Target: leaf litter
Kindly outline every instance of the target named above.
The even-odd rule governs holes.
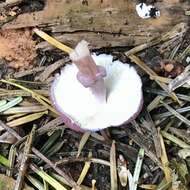
[[[5,179],[5,173],[12,180],[10,186],[15,183],[17,177],[17,186],[23,183],[28,183],[26,177],[30,182],[31,187],[41,189],[50,186],[54,189],[100,189],[104,190],[111,189],[121,189],[126,185],[130,190],[141,189],[188,189],[190,181],[189,176],[190,161],[189,118],[189,67],[186,59],[189,54],[189,47],[190,39],[185,35],[188,31],[186,23],[180,23],[159,38],[125,51],[125,55],[130,59],[132,64],[137,64],[136,68],[142,73],[144,99],[144,109],[135,121],[118,128],[111,128],[100,133],[77,133],[67,128],[59,117],[57,112],[51,104],[49,93],[50,82],[55,77],[55,73],[61,69],[65,64],[69,63],[68,57],[57,52],[51,56],[54,52],[45,55],[42,50],[36,51],[36,44],[41,40],[36,37],[35,42],[31,29],[0,31],[0,58],[5,60],[9,67],[15,69],[12,76],[7,76],[0,80],[0,118],[1,135],[8,134],[15,138],[14,143],[4,141],[1,146],[2,150],[0,157],[1,173],[0,180]],[[162,61],[170,61],[160,67],[165,73],[154,70],[154,65],[147,64],[145,53],[154,47],[160,51]],[[186,69],[175,72],[175,76],[168,74],[175,66],[174,62],[180,64]],[[31,137],[32,128],[37,126],[35,135]],[[48,66],[38,65],[49,59]],[[22,172],[18,173],[21,163],[25,168]],[[122,156],[122,163],[117,160]],[[30,160],[29,165],[25,160]],[[32,139],[32,143],[27,142]],[[172,48],[175,44],[176,49]],[[12,169],[10,173],[10,164]],[[59,57],[58,61],[55,57]]]

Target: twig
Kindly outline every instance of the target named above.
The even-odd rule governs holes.
[[[33,146],[32,150],[36,155],[37,156],[41,159],[46,163],[52,167],[56,172],[65,178],[65,179],[71,187],[76,187],[78,186],[76,182],[72,179],[65,173],[60,169],[58,167],[57,168],[55,164],[48,159],[35,148]],[[12,135],[14,136],[19,140],[23,139],[16,133],[14,129],[10,128],[1,121],[0,122],[0,126],[4,128],[6,130]]]
[[[110,162],[108,161],[96,158],[82,157],[83,158],[78,157],[80,158],[73,157],[75,158],[68,157],[70,158],[65,158],[56,162],[56,164],[55,162],[56,166],[60,165],[64,164],[62,165],[75,162],[83,162],[88,161],[93,163],[100,164],[110,167]],[[48,168],[50,167],[46,167],[46,169]]]
[[[155,45],[159,44],[161,41],[161,39],[155,39],[147,43],[142,44],[133,48],[126,52],[125,53],[126,56],[131,56],[129,55],[135,54],[143,50]]]
[[[28,69],[23,71],[16,72],[13,74],[13,78],[20,78],[24,76],[30,75],[34,73],[40,72],[41,71],[45,71],[43,70],[47,67],[45,66],[40,66],[42,67],[37,67],[32,69]]]
[[[0,127],[1,127],[7,131],[12,135],[18,139],[22,139],[21,138],[18,134],[14,129],[9,127],[0,120]]]
[[[25,144],[24,151],[23,153],[21,162],[18,175],[15,185],[14,190],[21,190],[23,186],[24,180],[24,176],[25,176],[28,165],[27,163],[28,159],[28,155],[29,155],[31,151],[31,147],[32,145],[33,139],[35,132],[35,127],[34,127],[31,132],[27,139]]]

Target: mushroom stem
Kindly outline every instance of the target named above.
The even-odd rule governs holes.
[[[106,72],[105,68],[101,66],[97,66],[90,54],[90,52],[88,48],[88,44],[86,41],[82,40],[70,54],[70,57],[73,62],[77,67],[79,71],[77,74],[77,78],[78,80],[84,87],[89,88],[90,88],[91,91],[100,103],[102,103],[106,102],[106,90],[103,77],[104,78],[106,76]]]

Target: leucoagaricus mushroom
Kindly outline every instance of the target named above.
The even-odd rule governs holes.
[[[91,54],[88,48],[88,43],[82,40],[70,54],[70,58],[74,64],[66,65],[62,70],[53,83],[51,89],[51,95],[53,103],[62,116],[64,121],[67,126],[77,131],[84,131],[88,130],[93,131],[97,131],[112,126],[118,126],[135,118],[141,110],[143,99],[141,87],[142,87],[142,82],[134,67],[119,61],[113,61],[113,56],[104,54],[99,55]]]
[[[119,61],[113,61],[113,56],[104,54],[99,55],[91,54],[88,48],[88,43],[84,40],[79,43],[74,50],[67,46],[59,42],[39,29],[35,28],[33,31],[38,35],[53,45],[69,54],[73,64],[64,66],[60,74],[56,76],[51,88],[51,96],[53,104],[60,113],[66,125],[74,130],[83,132],[88,130],[93,131],[97,131],[112,126],[119,126],[132,120],[135,119],[140,112],[143,104],[142,85],[141,79],[134,68],[128,64],[125,64]]]

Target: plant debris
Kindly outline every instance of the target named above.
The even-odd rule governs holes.
[[[120,0],[116,1],[68,1],[62,0],[56,1],[46,0],[2,0],[0,4],[0,136],[0,189],[5,190],[11,189],[67,190],[71,189],[76,190],[120,190],[124,189],[133,190],[189,190],[190,184],[190,89],[190,83],[189,67],[190,61],[190,33],[189,18],[190,2],[186,0],[152,0],[126,1]],[[144,99],[142,111],[135,120],[123,124],[119,127],[111,127],[98,131],[87,131],[83,133],[74,131],[64,122],[59,113],[52,104],[51,91],[52,82],[62,70],[72,64],[70,58],[64,51],[70,53],[79,41],[84,40],[89,42],[90,52],[97,55],[107,54],[113,58],[112,62],[119,60],[125,65],[131,65],[135,68],[142,80],[142,91]],[[138,16],[134,6],[141,3],[155,7],[160,11],[159,17],[143,19]],[[80,111],[84,108],[73,104],[72,109]],[[122,113],[127,107],[122,104],[118,108]],[[73,93],[73,83],[66,87]],[[65,93],[68,89],[64,87],[59,93]],[[111,111],[116,115],[115,105]],[[131,79],[131,89],[135,84]],[[75,94],[78,102],[78,90]],[[100,128],[101,121],[96,128]]]

